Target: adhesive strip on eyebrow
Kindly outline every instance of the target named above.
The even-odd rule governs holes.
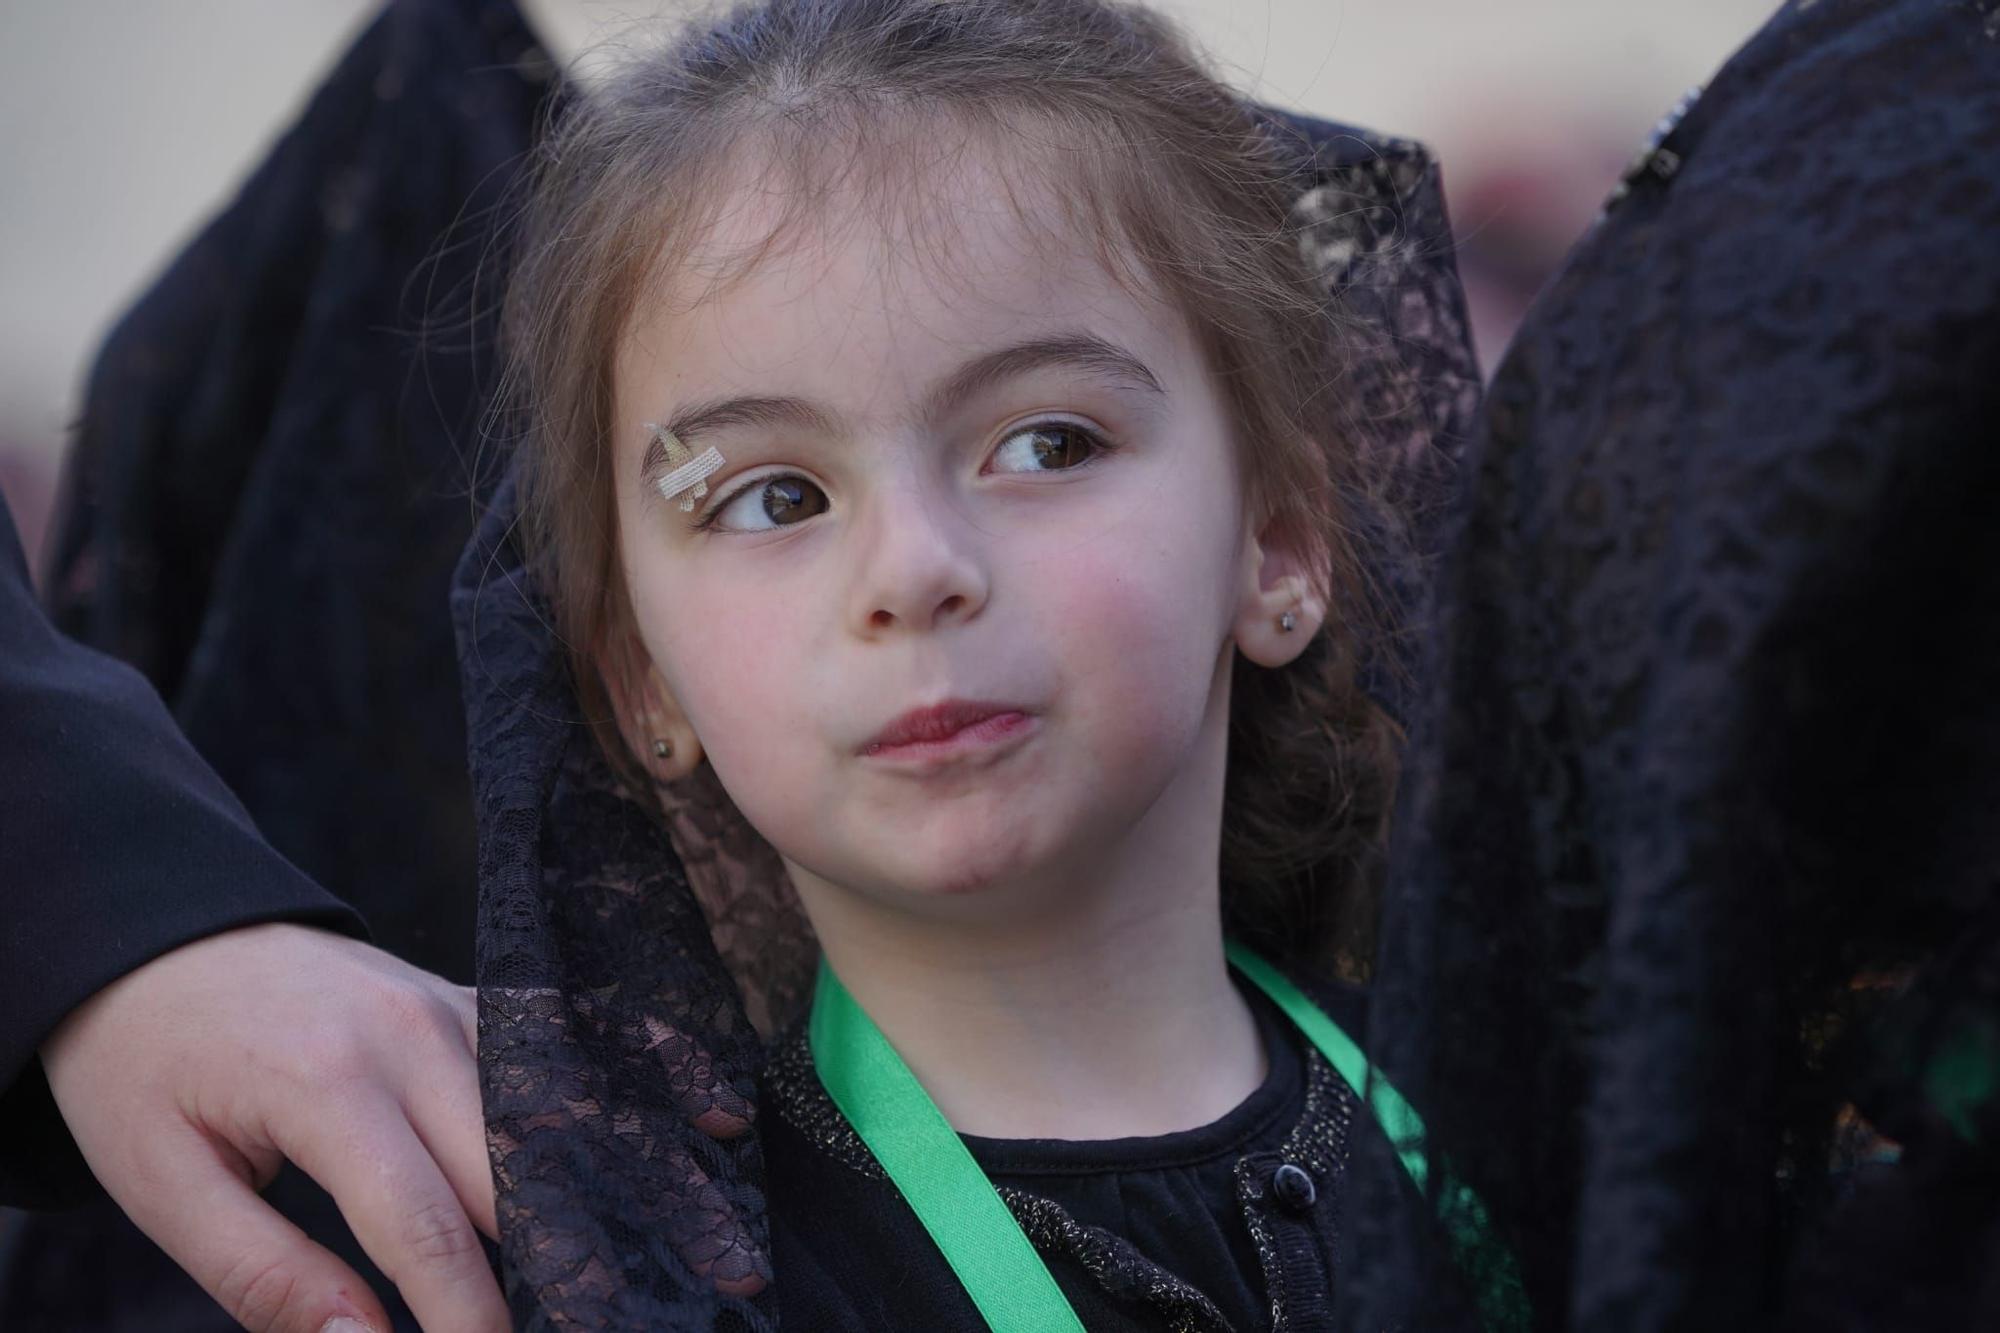
[[[652,439],[660,445],[672,470],[658,480],[657,487],[663,497],[669,500],[682,495],[680,507],[683,512],[692,512],[696,500],[708,494],[706,479],[724,466],[725,460],[717,448],[711,446],[697,456],[671,432],[656,423],[648,422],[645,427],[653,433]]]

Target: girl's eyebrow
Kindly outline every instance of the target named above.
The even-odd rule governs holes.
[[[1134,354],[1092,333],[1072,332],[1024,340],[978,355],[954,370],[925,396],[923,418],[934,422],[953,406],[1007,380],[1042,368],[1067,367],[1101,376],[1129,387],[1164,397],[1164,390],[1151,370]],[[838,415],[809,400],[794,396],[739,396],[688,404],[672,414],[664,429],[691,449],[700,434],[737,426],[787,427],[822,434],[838,433]],[[664,443],[656,436],[641,461],[641,484],[667,465]]]
[[[1071,332],[1020,341],[975,357],[955,370],[927,395],[924,407],[925,420],[935,420],[957,404],[1018,375],[1045,368],[1067,367],[1105,377],[1154,394],[1165,394],[1158,380],[1139,357],[1113,343],[1089,333]]]

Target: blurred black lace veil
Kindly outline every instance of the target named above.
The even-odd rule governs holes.
[[[1483,1197],[1523,1263],[1539,1326],[1583,1331],[2000,1328],[2000,447],[2000,11],[1992,2],[1796,0],[1778,12],[1647,155],[1531,311],[1491,384],[1445,536],[1400,806],[1371,1015],[1370,1052],[1427,1113],[1437,1145]],[[1385,1327],[1397,1293],[1347,1273],[1344,1326]],[[1396,1181],[1357,1181],[1356,1225],[1366,1225]]]

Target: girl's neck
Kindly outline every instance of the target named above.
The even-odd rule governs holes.
[[[1209,1124],[1249,1097],[1265,1077],[1265,1057],[1253,1015],[1228,975],[1215,914],[1175,907],[1132,922],[1078,922],[1045,934],[1021,930],[996,939],[989,925],[970,938],[934,930],[894,932],[893,938],[858,939],[843,931],[821,938],[835,972],[913,1070],[954,1129],[996,1138],[1102,1139],[1163,1134]]]

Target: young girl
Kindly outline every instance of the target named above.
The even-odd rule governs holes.
[[[462,568],[458,603],[483,821],[482,1064],[511,1294],[521,1320],[601,1326],[868,1328],[1323,1328],[1353,1236],[1388,1224],[1347,1216],[1342,1180],[1353,1157],[1393,1151],[1357,1084],[1358,994],[1315,982],[1310,1001],[1259,959],[1323,977],[1365,957],[1370,883],[1392,783],[1395,727],[1356,681],[1378,631],[1368,587],[1387,559],[1356,536],[1387,533],[1361,444],[1383,405],[1356,331],[1329,311],[1322,268],[1368,248],[1368,227],[1325,223],[1396,197],[1409,146],[1349,139],[1346,189],[1376,183],[1375,199],[1322,194],[1338,154],[1243,105],[1148,11],[1090,0],[771,0],[637,59],[603,94],[575,104],[548,140],[508,298],[517,482]]]

